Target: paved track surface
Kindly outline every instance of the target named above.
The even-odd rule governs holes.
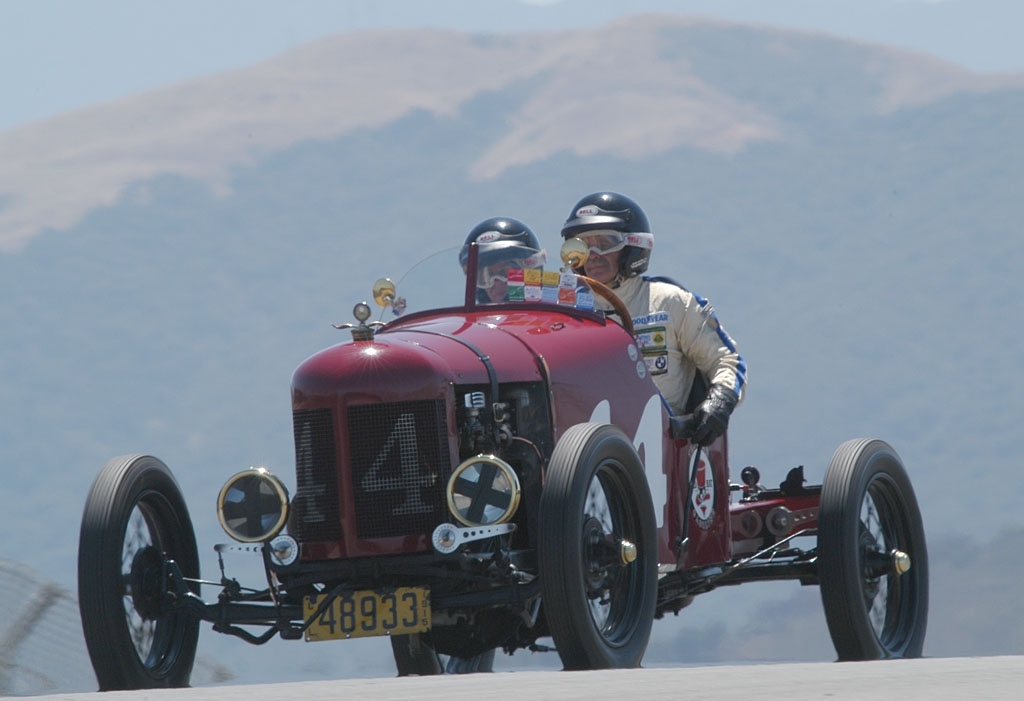
[[[153,701],[311,701],[349,699],[391,699],[467,701],[513,697],[525,699],[636,699],[735,700],[784,699],[791,701],[830,699],[869,699],[873,701],[923,699],[927,701],[1024,698],[1024,656],[1005,657],[945,658],[854,663],[825,663],[717,666],[581,672],[539,671],[413,678],[355,679],[301,683],[205,687],[185,689],[55,695],[31,697],[36,700],[99,701],[134,699]]]

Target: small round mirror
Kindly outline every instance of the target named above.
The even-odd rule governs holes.
[[[387,307],[394,301],[396,290],[395,284],[388,278],[380,278],[374,284],[372,293],[375,302],[382,307]]]
[[[589,256],[589,247],[579,238],[574,237],[565,241],[561,248],[560,253],[563,263],[572,268],[577,268],[582,266]]]

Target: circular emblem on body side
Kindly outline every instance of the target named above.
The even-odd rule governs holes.
[[[715,489],[713,469],[707,451],[698,446],[691,456],[690,461],[691,488],[690,499],[693,512],[697,524],[701,529],[706,530],[710,528],[714,519],[716,494]]]

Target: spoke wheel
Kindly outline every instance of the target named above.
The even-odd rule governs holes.
[[[862,439],[846,442],[835,451],[823,482],[819,518],[818,563],[821,594],[828,627],[840,660],[863,660],[922,656],[928,608],[928,562],[924,532],[919,508],[907,473],[894,450],[882,441]]]
[[[649,489],[643,467],[630,441],[619,429],[611,425],[593,423],[574,426],[557,443],[548,468],[540,508],[540,536],[538,551],[544,615],[564,667],[570,670],[635,667],[640,664],[648,642],[653,621],[657,582],[657,554],[656,527]]]
[[[78,570],[79,600],[84,636],[101,691],[188,686],[198,641],[199,620],[183,609],[174,609],[168,589],[167,560],[175,561],[186,578],[199,579],[199,561],[193,527],[178,485],[166,465],[154,457],[133,455],[112,459],[97,475],[87,499],[80,531]],[[191,590],[198,595],[198,583]]]
[[[390,640],[398,676],[422,676],[443,674],[444,670],[439,655],[428,642],[427,637],[419,633],[403,635],[391,635]]]

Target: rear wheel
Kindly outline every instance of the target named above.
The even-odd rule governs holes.
[[[496,649],[491,649],[470,657],[450,656],[444,665],[441,657],[434,649],[425,636],[418,634],[390,636],[393,654],[399,676],[422,676],[442,674],[462,674],[492,672]]]
[[[493,672],[493,666],[496,650],[493,648],[482,653],[466,658],[454,656],[450,657],[446,665],[445,670],[446,674],[460,674],[483,673]]]
[[[444,670],[439,655],[422,635],[418,633],[389,636],[398,674],[398,676],[421,676],[442,674]]]
[[[920,512],[910,481],[899,457],[889,445],[879,440],[858,439],[846,442],[835,451],[823,481],[819,516],[818,563],[821,595],[829,630],[840,660],[864,660],[921,656],[926,628],[928,604],[928,565],[925,538]]]
[[[657,531],[650,493],[642,463],[628,438],[615,426],[591,423],[571,427],[557,443],[547,471],[540,506],[540,535],[538,553],[544,615],[565,669],[573,670],[637,667],[644,655],[652,627],[657,585]]]
[[[185,578],[199,579],[199,561],[193,527],[179,488],[167,466],[155,457],[134,455],[111,459],[96,477],[87,499],[81,525],[78,564],[78,583],[80,610],[86,643],[101,691],[188,686],[198,641],[199,620],[182,609],[172,610],[168,593],[167,560],[176,562]],[[198,595],[198,583],[190,585]]]

